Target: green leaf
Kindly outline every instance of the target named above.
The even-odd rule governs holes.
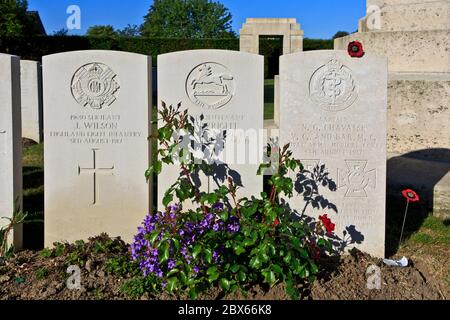
[[[160,231],[158,230],[154,230],[156,231],[151,232],[148,240],[149,240],[152,245],[154,245],[155,241],[156,241],[160,233]]]
[[[262,273],[266,282],[271,285],[275,284],[276,281],[276,277],[274,272],[270,270],[264,270],[266,271],[262,271]]]
[[[160,262],[161,263],[162,263],[166,262],[169,258],[169,246],[167,242],[166,242],[161,246],[160,251],[160,256],[159,254]]]
[[[219,284],[221,288],[225,291],[229,291],[230,287],[230,283],[229,280],[225,279],[226,278],[222,278],[219,280]]]
[[[197,298],[197,292],[195,288],[192,288],[189,292],[189,296],[191,300],[196,300]]]
[[[233,265],[230,269],[231,272],[235,273],[239,271],[240,267],[238,264],[234,264],[236,265]]]
[[[177,289],[178,279],[175,277],[173,277],[167,280],[167,284],[166,289],[171,293],[175,290]]]
[[[173,276],[174,275],[179,272],[179,269],[175,268],[171,270],[170,271],[167,275],[167,277]]]
[[[215,265],[214,267],[210,267],[207,271],[208,279],[211,283],[219,278],[219,274],[217,270],[218,269]]]
[[[195,260],[201,252],[202,250],[202,246],[198,244],[198,245],[195,246],[192,252],[192,255]]]
[[[247,276],[245,272],[241,271],[239,271],[238,276],[240,282],[245,282],[247,278]]]
[[[236,246],[235,248],[235,252],[238,256],[247,251],[241,246]]]
[[[167,207],[173,200],[173,195],[171,194],[166,194],[163,199],[163,203],[164,207]]]
[[[209,264],[212,262],[212,250],[208,248],[203,250],[204,254],[205,261]]]
[[[188,278],[185,272],[183,271],[181,271],[179,275],[180,275],[180,279],[182,284],[185,285],[187,285],[188,279]]]
[[[253,257],[250,261],[250,267],[255,268],[253,269],[258,269],[262,266],[262,262],[260,260],[258,256]]]

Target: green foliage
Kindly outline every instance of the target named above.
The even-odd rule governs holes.
[[[35,274],[37,279],[40,280],[45,279],[49,274],[49,272],[47,268],[44,267],[37,269]]]
[[[313,39],[305,38],[303,42],[303,49],[304,51],[323,50],[333,50],[334,46],[334,44],[333,40],[323,39]]]
[[[0,52],[18,55],[24,59],[41,60],[42,56],[69,51],[86,50],[109,50],[124,51],[149,55],[153,57],[154,64],[158,63],[156,59],[158,55],[177,51],[201,49],[215,49],[239,51],[239,39],[232,38],[216,39],[171,39],[163,38],[121,37],[107,38],[97,37],[54,35],[56,36],[10,37],[4,37],[0,43]],[[315,50],[333,49],[333,40],[308,39],[304,39],[304,51]],[[263,39],[260,42],[260,52],[267,57],[279,51],[279,44],[275,41],[271,41]]]
[[[313,281],[318,270],[316,260],[320,253],[332,252],[331,240],[324,231],[321,221],[311,224],[284,205],[284,199],[292,197],[294,184],[290,177],[303,170],[300,161],[293,158],[288,144],[281,149],[273,145],[268,145],[267,154],[272,162],[261,166],[258,173],[270,168],[278,168],[269,180],[270,192],[248,198],[237,199],[237,185],[228,173],[230,169],[225,165],[226,176],[219,179],[225,182],[211,193],[201,192],[193,181],[192,174],[201,171],[208,175],[213,168],[202,159],[197,159],[187,150],[181,147],[186,135],[193,136],[196,141],[201,141],[202,150],[212,144],[216,145],[218,141],[203,138],[208,136],[203,116],[196,119],[189,117],[187,111],[181,111],[181,105],[174,107],[163,103],[159,114],[162,125],[154,136],[159,141],[158,160],[146,173],[148,178],[153,174],[159,174],[163,165],[180,165],[180,177],[166,192],[164,198],[165,213],[156,213],[147,217],[132,247],[134,256],[139,262],[145,274],[155,275],[161,279],[163,288],[170,293],[185,291],[194,300],[201,291],[216,285],[226,292],[233,292],[250,284],[264,282],[272,286],[280,282],[285,282],[287,293],[293,298],[299,297],[295,284]],[[185,202],[193,203],[196,209],[182,210]],[[197,135],[195,128],[202,127],[202,138]]]
[[[2,219],[9,221],[5,227],[0,228],[0,258],[4,258],[7,259],[11,258],[14,252],[14,248],[13,244],[9,244],[8,242],[10,235],[14,230],[14,228],[24,223],[28,215],[22,212],[21,212],[17,205],[18,200],[16,198],[15,206],[13,214],[11,218],[7,217],[3,217]]]
[[[126,281],[120,288],[120,292],[132,299],[136,299],[142,297],[144,294],[155,291],[158,284],[161,282],[152,277],[146,277],[138,276]]]
[[[230,12],[224,5],[219,2],[207,0],[155,0],[150,8],[148,13],[145,17],[144,23],[141,28],[142,35],[146,37],[179,38],[195,38],[199,39],[204,38],[235,38],[236,36],[232,29],[232,17]]]
[[[345,31],[338,31],[333,37],[332,39],[334,40],[335,39],[343,37],[349,35],[349,33]]]
[[[136,275],[138,272],[138,267],[134,262],[130,261],[128,257],[120,256],[122,257],[117,257],[107,260],[105,264],[105,268],[106,272],[120,276],[124,277],[125,276]]]
[[[109,38],[113,38],[118,36],[118,34],[111,25],[102,26],[98,25],[97,25],[89,27],[86,33],[87,37],[98,37]]]
[[[24,0],[5,0],[0,2],[0,37],[13,37],[20,36],[24,34],[30,35],[34,35],[41,34],[40,28],[37,24],[36,16],[32,14],[27,12],[28,5],[28,1]]]

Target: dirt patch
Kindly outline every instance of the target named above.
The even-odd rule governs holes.
[[[87,244],[66,245],[59,250],[58,256],[45,252],[24,251],[19,253],[11,260],[0,266],[0,299],[62,300],[75,299],[85,300],[146,299],[182,299],[186,296],[172,297],[164,293],[151,294],[139,286],[142,281],[134,283],[133,279],[139,278],[139,274],[120,265],[118,261],[130,259],[129,247],[117,239],[112,240],[104,236],[91,239]],[[380,260],[357,251],[351,255],[338,259],[329,258],[322,261],[317,281],[310,286],[301,286],[303,299],[321,300],[326,299],[396,299],[446,299],[432,278],[428,279],[418,265],[405,268],[395,268],[384,266]],[[282,284],[269,288],[263,284],[250,287],[244,291],[225,295],[216,287],[199,296],[199,299],[208,299],[285,300],[289,299]],[[72,264],[81,265],[81,290],[69,290],[66,285],[67,277],[67,267]],[[367,290],[367,268],[372,265],[379,266],[381,273],[381,290]],[[124,291],[125,283],[128,289]]]

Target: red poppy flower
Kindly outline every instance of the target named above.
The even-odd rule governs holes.
[[[321,221],[325,228],[328,234],[331,234],[335,229],[335,224],[330,221],[332,220],[327,217],[327,214],[326,214],[322,216],[319,216],[319,220]]]
[[[348,53],[351,57],[360,58],[364,56],[365,54],[362,43],[361,43],[357,41],[353,41],[349,43],[348,48]]]
[[[419,195],[413,190],[409,189],[407,189],[402,191],[403,196],[407,199],[408,202],[418,202],[420,199]]]
[[[280,221],[278,217],[277,217],[274,222],[274,225],[275,227],[279,225],[280,223]]]

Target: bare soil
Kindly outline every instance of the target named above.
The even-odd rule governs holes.
[[[76,250],[76,245],[67,246],[63,253],[57,257],[45,258],[39,251],[24,251],[19,253],[12,259],[3,263],[0,267],[0,300],[7,300],[117,300],[140,299],[144,300],[167,299],[184,299],[184,296],[173,297],[164,293],[158,294],[143,293],[139,296],[131,297],[121,290],[122,285],[137,274],[121,274],[108,272],[107,261],[113,258],[123,257],[130,258],[129,247],[116,238],[106,251],[98,250],[98,243],[106,240],[105,236],[99,236],[86,243],[82,252]],[[340,258],[327,258],[321,261],[318,279],[311,285],[302,287],[302,299],[313,300],[366,300],[375,299],[392,300],[429,299],[438,300],[449,299],[439,282],[424,264],[415,265],[413,260],[408,268],[387,267],[380,260],[355,250],[350,255]],[[283,283],[270,288],[264,285],[255,285],[242,292],[225,295],[217,288],[213,288],[198,298],[212,300],[218,299],[273,300],[285,300],[290,299],[284,290]],[[69,290],[65,284],[69,276],[66,272],[70,260],[79,259],[81,267],[81,278],[82,288],[78,290]],[[367,285],[367,268],[372,265],[379,266],[381,273],[381,290],[368,290]]]

